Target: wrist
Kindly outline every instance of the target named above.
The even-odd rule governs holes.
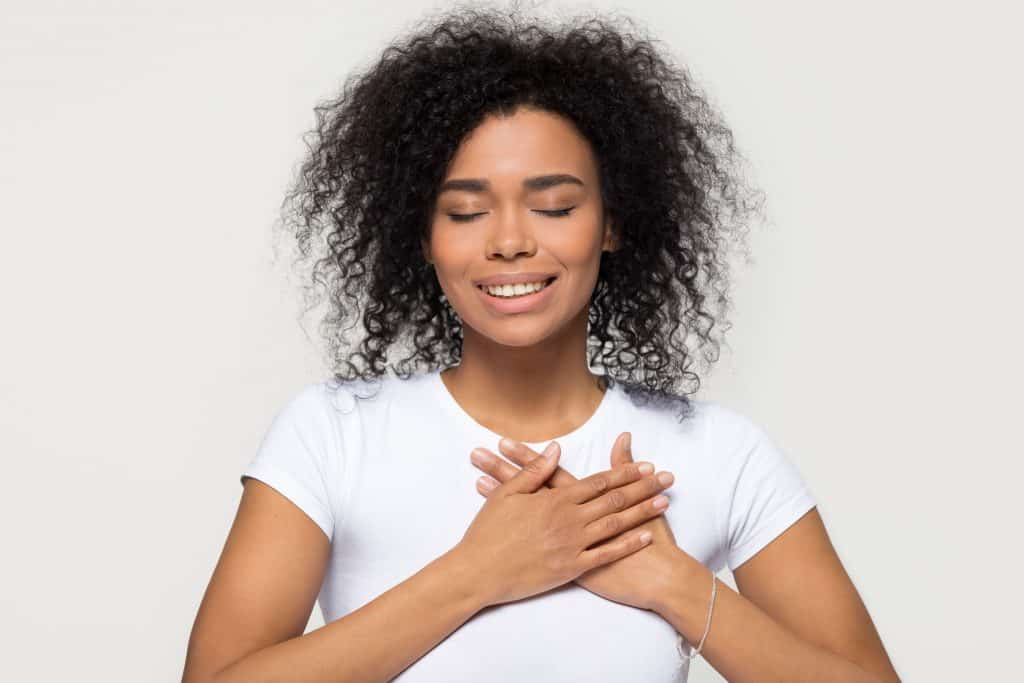
[[[487,572],[481,571],[480,565],[462,546],[458,544],[438,558],[436,562],[451,584],[458,587],[458,597],[478,611],[498,602],[489,583]]]
[[[698,618],[702,629],[709,604],[712,576],[712,571],[686,552],[680,549],[669,565],[665,583],[659,593],[651,609],[673,624],[690,621],[695,614]]]

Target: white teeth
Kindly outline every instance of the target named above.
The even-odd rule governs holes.
[[[518,283],[510,285],[482,286],[485,291],[493,296],[506,297],[512,297],[525,295],[539,291],[546,286],[546,282],[536,282],[532,283]]]

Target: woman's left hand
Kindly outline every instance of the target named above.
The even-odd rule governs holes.
[[[625,557],[582,574],[574,580],[576,584],[604,598],[643,609],[654,609],[659,597],[666,595],[673,567],[686,555],[676,544],[674,536],[663,515],[659,515],[636,527],[649,530],[653,535],[651,542],[644,548]],[[478,448],[490,456],[485,464],[476,466],[489,475],[477,481],[477,490],[486,497],[490,491],[484,483],[490,480],[494,487],[514,476],[520,470],[485,448]],[[524,444],[504,439],[499,445],[499,452],[520,467],[540,455]],[[610,459],[612,468],[633,462],[630,446],[630,433],[624,432],[615,440]],[[560,466],[544,485],[552,487],[563,486],[578,480]]]

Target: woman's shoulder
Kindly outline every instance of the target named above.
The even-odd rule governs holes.
[[[735,413],[718,402],[689,395],[685,397],[673,394],[657,394],[636,386],[617,383],[614,389],[629,418],[652,422],[660,428],[675,432],[680,431],[697,434],[706,431],[711,423],[716,421],[720,424],[734,417]]]
[[[365,405],[379,406],[421,388],[427,378],[426,374],[417,374],[406,378],[390,375],[384,375],[370,379],[341,379],[336,376],[330,376],[304,386],[303,392],[329,406],[339,413],[347,414],[355,411]]]
[[[726,404],[716,400],[703,400],[699,402],[705,419],[713,430],[734,433],[738,431],[748,431],[757,427],[756,423],[747,412],[732,405]]]
[[[710,447],[721,457],[746,451],[758,443],[771,440],[766,431],[746,410],[715,400],[702,400],[695,403],[696,411],[706,435]]]
[[[768,437],[760,424],[744,410],[718,400],[688,396],[686,407],[679,400],[652,399],[643,396],[631,398],[623,392],[622,397],[627,407],[628,423],[637,422],[652,430],[675,437],[686,437],[714,452],[717,459],[728,453],[738,451]]]

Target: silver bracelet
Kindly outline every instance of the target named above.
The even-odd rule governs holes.
[[[678,634],[677,645],[677,649],[681,657],[692,661],[699,655],[703,647],[710,628],[712,614],[716,592],[717,578],[712,571],[712,587],[710,603],[708,615],[704,633],[696,650],[689,654],[684,653],[682,648],[684,640],[682,634]]]

